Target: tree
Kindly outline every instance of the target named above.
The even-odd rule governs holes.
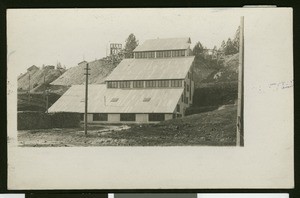
[[[204,48],[200,42],[197,42],[194,47],[192,51],[193,51],[193,56],[194,54],[197,58],[198,55],[198,57],[203,55],[204,49]]]
[[[225,54],[225,55],[229,55],[237,53],[236,49],[233,44],[233,43],[229,37],[226,43]]]
[[[239,52],[239,46],[240,32],[240,27],[238,27],[238,29],[236,31],[235,36],[233,40],[233,45],[237,54],[238,50]]]
[[[214,46],[213,51],[217,51],[217,46]]]
[[[58,61],[56,68],[57,69],[62,69],[61,63],[59,62]]]
[[[219,50],[224,52],[225,48],[226,48],[226,44],[224,40],[223,40],[220,48],[221,49]]]
[[[197,42],[194,47],[192,51],[194,56],[195,56],[195,57],[194,61],[195,65],[199,65],[199,68],[201,64],[202,66],[205,61],[206,63],[204,56],[204,48],[200,42]]]
[[[132,32],[126,40],[124,51],[125,51],[125,58],[133,58],[133,51],[138,45],[138,41],[133,33]]]

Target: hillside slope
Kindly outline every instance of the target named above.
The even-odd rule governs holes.
[[[44,68],[40,68],[35,70],[29,71],[28,71],[24,74],[18,77],[18,91],[22,92],[23,91],[28,91],[29,87],[29,82],[30,84],[30,88],[31,92],[36,92],[34,91],[38,89],[41,88],[39,87],[44,85],[44,76],[45,78],[45,84],[47,85],[56,79],[64,73],[66,71],[63,69],[53,69],[46,67]]]
[[[213,71],[209,76],[208,74],[207,78],[202,81],[201,80],[201,84],[206,83],[224,83],[237,82],[238,78],[238,69],[239,59],[239,55],[237,52],[237,54],[226,56],[223,65],[223,67],[220,67],[220,69]]]
[[[188,111],[192,113],[202,112],[206,110],[214,109],[221,105],[233,104],[236,102],[238,93],[238,65],[239,57],[240,56],[237,54],[226,56],[224,61],[222,65],[218,68],[214,67],[208,73],[208,69],[204,68],[196,68],[194,73],[201,73],[195,76],[195,89],[193,101],[193,105]],[[204,79],[199,78],[199,76],[203,71],[206,76]]]
[[[120,140],[121,145],[150,146],[182,146],[191,145],[224,146],[231,146],[235,145],[236,137],[236,117],[237,107],[234,105],[229,105],[225,109],[202,113],[193,115],[175,119],[160,122],[160,123],[152,125],[132,125],[130,129],[120,131],[116,131],[105,135],[107,137],[114,139]]]
[[[89,74],[90,72],[89,79],[89,83],[94,84],[99,84],[103,83],[105,79],[111,72],[115,67],[116,65],[111,63],[107,63],[106,61],[99,59],[101,60],[97,60],[90,62],[89,63],[89,69],[90,67]],[[71,67],[71,68],[66,71],[66,72],[51,83],[49,84],[54,85],[69,86],[77,84],[82,84],[85,82],[85,78],[86,78],[84,74],[85,72],[84,67],[85,69],[85,65],[81,65],[79,66]]]

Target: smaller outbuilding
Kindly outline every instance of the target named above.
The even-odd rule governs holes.
[[[40,68],[34,65],[33,65],[27,69],[28,72],[35,71],[33,70],[38,70]]]

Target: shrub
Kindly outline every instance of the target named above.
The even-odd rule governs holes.
[[[194,114],[197,114],[209,111],[212,111],[218,109],[218,106],[210,106],[198,107],[192,106],[188,108],[187,108],[185,112],[185,114],[186,116]]]
[[[18,112],[17,126],[18,130],[38,129],[59,128],[63,128],[78,127],[80,122],[80,115],[77,113],[62,113],[48,114],[41,112]]]
[[[237,83],[234,83],[230,84],[223,84],[210,86],[197,88],[195,89],[193,101],[193,106],[203,107],[204,106],[216,106],[220,105],[233,104],[237,98],[238,94],[238,90]]]

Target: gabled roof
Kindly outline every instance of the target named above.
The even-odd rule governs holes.
[[[135,52],[146,51],[150,51],[169,50],[186,49],[190,46],[191,42],[190,38],[188,37],[184,38],[174,38],[158,39],[154,39],[146,40],[143,44],[136,47],[134,51]]]
[[[27,69],[27,71],[36,70],[40,69],[36,66],[34,65],[33,65]]]
[[[70,68],[55,80],[50,83],[52,85],[58,85],[69,86],[77,84],[83,84],[85,81],[86,76],[82,74],[86,73],[85,72],[86,64],[80,64],[80,65],[73,67]],[[90,62],[89,63],[89,82],[92,83],[97,84],[104,83],[104,81],[106,77],[114,68],[113,64],[109,64],[104,61],[100,59],[101,60],[97,60]]]
[[[84,63],[84,64],[88,63],[88,62],[84,60],[85,61],[81,61],[81,62],[77,64],[80,65]]]
[[[149,89],[107,89],[105,85],[101,84],[97,85],[89,85],[88,108],[88,113],[173,113],[180,98],[184,88]],[[71,112],[84,113],[84,108],[85,102],[84,98],[85,94],[85,85],[74,85],[64,94],[50,107],[48,111],[49,113],[62,112]]]
[[[186,76],[194,60],[194,56],[186,56],[188,57],[164,58],[142,59],[123,59],[121,62],[112,72],[106,79],[106,81],[131,80],[147,80],[170,79],[184,79]]]

